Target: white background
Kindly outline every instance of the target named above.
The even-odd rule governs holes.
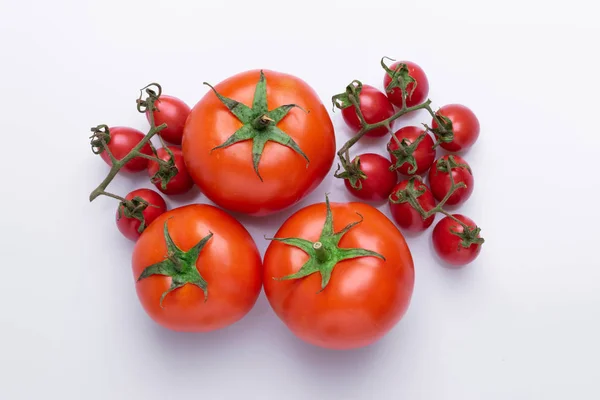
[[[414,2],[342,1],[216,2],[211,10],[200,1],[32,1],[0,0],[0,103],[2,150],[0,242],[0,399],[201,399],[487,399],[600,399],[600,263],[596,255],[599,244],[598,113],[599,71],[596,12],[582,1],[466,1]],[[159,327],[147,317],[137,301],[130,266],[131,243],[119,235],[114,223],[115,202],[102,198],[90,204],[87,196],[106,174],[108,167],[88,150],[89,127],[102,123],[146,129],[146,122],[133,105],[139,88],[154,80],[192,106],[206,91],[203,81],[216,83],[235,73],[252,68],[267,68],[293,73],[313,85],[329,109],[330,97],[355,78],[381,87],[382,71],[378,63],[382,55],[419,62],[428,75],[435,107],[455,101],[470,106],[481,120],[482,133],[475,147],[465,156],[475,173],[475,192],[461,211],[481,225],[486,242],[478,261],[459,272],[442,268],[431,251],[430,232],[409,240],[416,264],[416,285],[410,309],[399,325],[377,345],[353,352],[330,352],[299,342],[275,317],[263,295],[246,319],[224,330],[204,335],[176,334]],[[264,234],[273,234],[290,211],[262,221],[242,218],[264,252]],[[326,191],[336,201],[350,199],[332,172],[325,182],[296,208],[322,200]],[[149,186],[143,173],[138,179],[116,179],[109,189],[123,195],[135,187]],[[207,200],[195,190],[192,195],[169,199],[170,206]],[[339,113],[332,114],[340,144],[349,136]],[[420,113],[412,122],[428,122],[429,118]],[[383,144],[367,148],[372,151],[383,151]]]

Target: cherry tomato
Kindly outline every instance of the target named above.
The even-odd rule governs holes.
[[[380,211],[365,203],[351,202],[347,203],[331,203],[328,213],[326,203],[313,204],[301,209],[289,217],[280,228],[265,252],[263,281],[267,298],[275,313],[297,337],[317,346],[334,349],[348,349],[366,346],[382,338],[402,317],[408,309],[414,286],[414,268],[412,256],[403,236],[395,225]]]
[[[166,123],[167,127],[159,132],[159,135],[166,141],[174,144],[181,145],[184,128],[187,118],[190,113],[191,109],[187,104],[177,97],[161,95],[155,103],[155,105],[158,110],[153,111],[154,121],[156,126]],[[150,121],[150,112],[149,109],[146,113],[147,120]]]
[[[394,114],[394,108],[384,93],[372,86],[368,85],[363,85],[359,95],[359,101],[360,109],[367,123],[375,123],[380,122],[390,117]],[[360,120],[353,105],[348,107],[343,108],[341,112],[344,120],[349,127],[355,132],[359,131],[361,127]],[[385,136],[389,132],[386,127],[380,127],[367,132],[364,136],[377,137]]]
[[[150,189],[143,188],[135,190],[125,196],[125,200],[131,200],[133,204],[133,209],[126,208],[122,202],[120,203],[116,213],[116,221],[119,231],[127,238],[133,241],[137,240],[141,234],[141,231],[145,230],[154,220],[167,211],[167,206],[165,200],[156,192]],[[141,199],[147,203],[145,206],[139,199]]]
[[[142,234],[135,245],[132,257],[132,267],[138,298],[147,314],[161,326],[175,331],[200,332],[212,331],[232,324],[244,317],[254,305],[261,290],[262,275],[260,254],[249,232],[234,218],[217,207],[205,204],[193,204],[174,209],[159,216]]]
[[[349,192],[358,198],[368,201],[383,201],[387,199],[397,181],[397,174],[390,170],[391,164],[390,160],[378,154],[369,153],[358,156],[360,169],[367,177],[359,180],[359,185],[360,189],[352,187],[351,183],[349,179],[344,179],[345,185]],[[357,163],[355,158],[352,163]]]
[[[308,195],[321,183],[332,167],[336,151],[336,140],[332,121],[327,110],[316,93],[306,82],[292,75],[271,71],[259,71],[255,70],[237,74],[215,86],[216,93],[210,90],[194,107],[186,123],[182,146],[187,167],[193,179],[207,197],[222,208],[246,214],[263,216],[275,213],[294,205]]]
[[[436,154],[434,147],[434,142],[430,134],[421,128],[414,126],[407,126],[396,131],[387,146],[393,165],[398,167],[396,170],[400,173],[407,176],[418,174],[422,174],[428,170],[434,162]],[[414,143],[422,134],[424,137],[415,148],[409,146]],[[403,140],[407,146],[404,149],[404,155],[400,148]]]
[[[408,67],[409,74],[417,83],[411,96],[407,98],[406,103],[407,107],[411,107],[423,103],[427,98],[429,91],[429,85],[427,77],[422,68],[413,62],[409,61],[401,61],[393,63],[390,68],[393,72],[397,66],[402,63]],[[389,92],[387,89],[391,81],[391,77],[387,72],[384,77],[383,84],[386,89],[387,96],[394,105],[401,108],[402,106],[402,89],[399,87],[390,88]],[[413,89],[414,83],[408,83],[407,90],[409,94]]]
[[[399,203],[400,197],[408,199],[407,195],[416,199],[425,212],[427,212],[436,207],[436,202],[430,189],[423,182],[418,179],[411,180],[406,180],[399,182],[393,189],[389,199],[389,204],[392,217],[398,225],[404,231],[414,233],[423,232],[433,224],[435,218],[434,214],[424,220],[418,211],[407,201]],[[411,191],[404,196],[400,196],[401,192],[406,190]]]
[[[446,150],[452,152],[457,152],[466,150],[472,146],[476,141],[480,132],[480,125],[478,120],[474,113],[467,107],[459,104],[450,104],[439,109],[436,114],[446,117],[452,122],[453,140],[450,142],[441,142],[440,146]],[[439,126],[435,119],[432,119],[432,127],[435,131]]]
[[[110,137],[108,143],[108,147],[116,159],[121,160],[131,152],[131,150],[146,136],[138,130],[132,128],[119,126],[109,128]],[[141,157],[137,157],[132,159],[123,166],[121,170],[132,173],[142,171],[148,167],[148,160]],[[112,166],[112,163],[108,154],[105,150],[100,153],[102,159],[109,165]],[[152,155],[152,151],[148,143],[141,148],[140,152],[148,155]]]
[[[464,227],[459,223],[447,216],[439,221],[435,227],[432,234],[433,245],[436,252],[441,259],[450,265],[456,267],[463,266],[475,260],[481,250],[482,239],[478,244],[477,239],[481,239],[478,231],[475,235],[470,235],[475,243],[470,243],[466,248],[463,244],[463,238],[453,232],[460,234],[464,234]],[[472,229],[477,229],[476,224],[469,218],[459,214],[455,214],[452,216],[461,221]]]
[[[429,171],[429,183],[434,196],[439,202],[445,197],[451,188],[451,182],[450,175],[447,168],[450,165],[455,184],[463,182],[467,187],[457,189],[449,198],[445,204],[450,206],[454,206],[462,204],[470,197],[473,191],[474,180],[470,166],[464,159],[457,155],[445,155],[436,161]]]
[[[169,195],[186,193],[193,187],[194,183],[187,170],[183,159],[183,155],[180,148],[172,146],[167,146],[173,154],[175,167],[177,168],[177,174],[169,180],[165,188],[163,188],[161,179],[157,177],[153,179],[153,183],[161,192]],[[155,176],[159,171],[159,164],[155,161],[151,161],[148,168],[148,173],[151,178]],[[158,158],[165,161],[170,161],[170,156],[164,147],[157,150]]]

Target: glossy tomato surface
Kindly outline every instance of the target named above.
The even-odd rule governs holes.
[[[440,220],[435,227],[432,234],[433,246],[438,256],[450,266],[455,267],[461,267],[470,263],[476,259],[481,250],[481,245],[475,243],[465,248],[461,243],[462,239],[451,232],[463,233],[464,227],[459,223],[447,216]],[[471,228],[475,228],[476,224],[473,220],[460,214],[454,214],[453,216],[464,223]]]
[[[136,280],[136,291],[143,308],[154,321],[166,328],[178,331],[201,332],[223,328],[236,322],[246,315],[254,305],[261,290],[261,258],[254,241],[246,229],[233,217],[216,207],[204,204],[193,204],[171,210],[163,214],[146,229],[138,240],[133,251],[132,264],[133,275]],[[161,307],[161,295],[171,287],[172,278],[166,276],[154,275],[138,280],[144,269],[153,264],[161,262],[168,256],[167,247],[163,231],[165,221],[174,244],[183,250],[188,251],[209,234],[213,234],[200,252],[195,265],[197,270],[207,283],[207,294],[206,299],[202,289],[190,283],[172,291],[165,296]]]
[[[367,177],[360,180],[360,189],[352,187],[351,182],[347,179],[343,180],[348,191],[361,200],[370,201],[385,201],[391,192],[397,181],[397,176],[396,172],[390,170],[391,164],[390,160],[378,154],[370,153],[359,155],[360,165],[360,169]]]
[[[159,135],[168,142],[178,145],[182,144],[182,138],[186,120],[191,110],[187,104],[177,97],[165,95],[161,95],[155,103],[157,110],[153,111],[152,113],[156,127],[164,123],[168,126],[159,132]],[[147,120],[150,120],[150,112],[149,109],[146,113]]]
[[[365,219],[345,234],[339,243],[339,248],[364,248],[385,256],[385,261],[375,257],[363,257],[341,261],[334,268],[328,285],[322,290],[321,276],[317,273],[295,280],[274,280],[296,272],[308,261],[308,255],[303,250],[277,241],[271,241],[264,258],[264,287],[269,302],[277,315],[297,337],[314,345],[334,349],[348,349],[362,347],[378,341],[401,319],[409,306],[414,284],[414,269],[412,256],[403,236],[393,223],[377,209],[364,203],[353,202],[349,203],[331,203],[334,231],[338,232],[349,224],[360,220],[358,213]],[[299,237],[313,242],[319,240],[325,221],[326,207],[323,202],[305,207],[288,218],[278,231],[275,237]]]
[[[429,91],[429,83],[426,75],[423,69],[415,63],[410,61],[401,61],[393,63],[389,69],[394,70],[401,63],[405,64],[408,67],[409,75],[418,82],[415,88],[414,83],[410,83],[407,87],[407,91],[409,94],[414,87],[414,91],[411,96],[407,99],[406,103],[407,107],[411,107],[423,103],[427,98]],[[387,96],[394,105],[400,108],[402,107],[402,97],[403,97],[401,88],[397,87],[387,92]],[[384,77],[383,84],[384,88],[387,88],[392,79],[387,72]]]
[[[167,206],[165,201],[159,193],[150,189],[143,188],[132,191],[125,196],[125,199],[132,200],[135,198],[140,198],[149,204],[142,211],[145,227],[147,227],[160,215],[167,211]],[[142,223],[139,219],[126,216],[125,206],[121,203],[120,203],[116,213],[116,223],[119,230],[125,237],[133,241],[137,240],[142,233],[138,231]]]
[[[441,107],[436,114],[442,115],[450,119],[454,136],[452,141],[447,143],[443,142],[439,145],[444,149],[451,152],[465,151],[474,145],[478,138],[480,133],[480,124],[478,119],[473,112],[466,106],[458,104],[452,104]],[[437,129],[438,125],[435,119],[432,119],[432,128]]]
[[[108,143],[108,148],[116,159],[120,160],[127,156],[139,143],[145,136],[141,131],[128,127],[117,126],[109,128],[110,137]],[[122,168],[121,171],[133,173],[142,171],[148,167],[148,160],[141,157],[136,157],[127,162]],[[149,155],[152,155],[152,151],[149,144],[145,144],[139,152]],[[105,150],[100,153],[102,159],[108,164],[112,166],[112,163],[108,154]]]
[[[393,218],[402,231],[414,233],[423,232],[433,224],[436,215],[432,215],[424,220],[420,213],[408,202],[394,203],[399,200],[398,192],[406,189],[410,181],[404,180],[394,187],[389,201],[390,211]],[[414,188],[422,193],[415,197],[425,212],[429,211],[436,206],[436,202],[430,189],[422,182],[417,179],[414,183]]]
[[[384,93],[372,86],[368,85],[363,85],[359,97],[360,109],[366,122],[370,124],[380,122],[390,117],[394,114],[394,108]],[[358,132],[362,126],[354,106],[350,106],[342,109],[342,115],[345,122],[354,132]],[[365,136],[376,137],[385,136],[389,131],[384,127],[380,127],[367,132]]]
[[[182,146],[185,161],[192,178],[209,199],[225,209],[252,215],[268,215],[282,210],[298,202],[310,193],[319,185],[330,170],[335,156],[336,144],[333,125],[328,113],[315,91],[304,81],[292,75],[265,70],[268,109],[272,110],[283,105],[296,104],[305,110],[295,107],[277,124],[277,128],[289,135],[307,157],[308,161],[291,148],[271,141],[266,142],[258,167],[262,180],[258,176],[253,164],[253,140],[240,141],[226,148],[212,149],[221,145],[244,124],[221,102],[214,92],[210,91],[194,106],[186,124]],[[241,73],[229,78],[214,87],[219,94],[252,107],[255,90],[260,77],[260,71],[254,70]]]

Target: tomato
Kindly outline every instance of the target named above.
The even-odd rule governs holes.
[[[432,215],[425,219],[421,215],[410,203],[415,200],[426,213],[436,207],[436,202],[430,189],[420,179],[412,179],[399,182],[393,189],[389,199],[389,204],[392,217],[398,225],[404,231],[414,233],[423,232],[433,224],[436,215]]]
[[[334,349],[347,349],[363,347],[378,341],[399,321],[408,309],[414,286],[414,268],[412,256],[403,236],[393,223],[381,212],[368,204],[356,202],[330,204],[328,198],[325,203],[313,204],[303,208],[289,217],[280,228],[265,252],[263,282],[267,298],[275,313],[298,338],[317,346]]]
[[[159,135],[168,142],[179,145],[182,143],[182,138],[186,120],[191,110],[189,106],[179,98],[165,95],[161,95],[155,103],[156,110],[151,113],[153,114],[156,127],[166,122],[167,127],[159,132]],[[150,111],[146,110],[146,117],[150,123]]]
[[[448,170],[448,165],[450,167],[455,184],[462,182],[467,186],[463,188],[459,188],[450,196],[445,204],[449,206],[454,206],[462,204],[467,201],[473,191],[474,180],[470,166],[464,159],[456,155],[445,155],[436,161],[429,172],[429,181],[431,189],[435,198],[440,202],[445,197],[451,188],[451,179]]]
[[[436,152],[434,146],[434,142],[430,134],[421,128],[414,126],[406,126],[395,132],[392,137],[387,146],[388,151],[395,169],[400,173],[407,176],[418,174],[422,174],[428,170],[435,160]],[[423,138],[415,145],[414,145],[422,134]]]
[[[374,87],[367,85],[363,85],[359,95],[359,101],[360,109],[366,122],[370,124],[380,122],[394,115],[394,108],[384,93]],[[350,106],[342,109],[341,113],[345,122],[354,132],[358,132],[362,127],[354,106]],[[390,131],[385,127],[380,127],[367,132],[365,136],[376,137],[385,136]]]
[[[240,73],[218,84],[195,105],[186,123],[182,146],[185,162],[192,178],[210,200],[225,209],[252,215],[267,215],[280,211],[297,203],[314,190],[323,180],[332,167],[336,149],[336,143],[333,125],[328,113],[315,91],[304,81],[291,75],[272,71],[254,71]]]
[[[145,136],[141,131],[131,128],[118,126],[109,128],[108,148],[116,159],[120,160],[127,156],[131,151]],[[123,166],[120,170],[132,173],[142,171],[148,167],[148,160],[141,157],[137,157],[132,159]],[[100,153],[102,159],[109,165],[112,166],[112,163],[108,154],[105,150]],[[149,144],[145,144],[140,151],[142,154],[152,155],[152,151]]]
[[[454,214],[453,217],[448,216],[440,220],[435,227],[432,234],[433,246],[436,252],[440,258],[451,266],[460,267],[472,262],[479,254],[484,240],[480,237],[479,230],[474,222],[469,218],[459,214]],[[470,228],[469,231],[465,231],[463,226],[452,218],[456,218]]]
[[[156,161],[151,161],[148,168],[149,175],[152,179],[153,184],[163,193],[170,195],[186,193],[193,187],[194,183],[187,170],[183,158],[182,150],[180,148],[172,146],[168,146],[174,157],[174,165],[178,172],[170,179],[165,187],[163,187],[163,180],[161,180],[161,176],[167,176],[176,171],[173,169],[169,170],[168,168],[161,172],[159,165]],[[157,150],[158,158],[165,161],[169,161],[171,157],[165,148],[161,148]]]
[[[205,204],[193,204],[174,209],[161,215],[142,234],[135,245],[132,257],[132,267],[138,298],[147,314],[161,326],[175,331],[204,332],[219,329],[235,323],[247,314],[256,302],[261,289],[261,258],[254,241],[246,229],[230,215],[216,207]]]
[[[421,67],[413,62],[409,61],[400,61],[392,64],[389,68],[393,71],[401,64],[405,64],[408,69],[408,73],[416,82],[416,88],[414,83],[409,83],[407,87],[407,91],[410,95],[405,102],[408,108],[422,103],[427,99],[429,92],[429,85],[427,77],[425,73]],[[402,107],[402,89],[395,85],[389,87],[392,80],[391,74],[387,71],[384,77],[383,84],[386,89],[387,96],[394,105],[400,108]]]
[[[397,181],[397,174],[390,169],[392,165],[390,161],[379,154],[367,153],[359,156],[351,162],[355,165],[358,163],[359,170],[363,178],[359,179],[355,186],[358,187],[353,187],[349,179],[344,179],[345,185],[349,192],[360,199],[368,201],[383,201],[387,199]]]
[[[116,213],[116,221],[119,231],[127,238],[135,242],[144,230],[157,218],[162,214],[167,211],[167,206],[165,200],[157,192],[144,188],[135,190],[126,195],[124,199],[132,201],[133,209],[129,209],[121,201]]]
[[[435,114],[442,115],[450,120],[453,133],[453,138],[451,142],[441,142],[440,146],[446,150],[452,152],[457,152],[466,150],[472,146],[479,137],[480,129],[480,124],[478,119],[472,111],[465,106],[458,104],[452,104],[441,107]],[[435,119],[432,119],[432,128],[435,132],[439,127]]]

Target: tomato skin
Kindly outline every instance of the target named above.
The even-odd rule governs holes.
[[[126,195],[124,199],[131,200],[135,197],[139,197],[145,200],[149,204],[142,213],[144,217],[146,228],[158,217],[167,211],[167,206],[165,200],[156,192],[150,189],[142,188],[133,191]],[[123,214],[124,206],[120,203],[116,213],[116,223],[119,230],[125,237],[133,241],[137,240],[141,234],[137,231],[142,223],[137,218],[128,218]]]
[[[452,175],[455,183],[464,182],[467,187],[457,189],[454,193],[445,204],[449,206],[456,206],[466,202],[473,192],[474,180],[470,168],[460,167],[452,168]],[[445,172],[438,171],[436,165],[443,160],[447,160],[450,155],[444,155],[432,166],[429,172],[429,181],[432,192],[437,201],[441,201],[447,194],[451,187],[450,175]],[[468,166],[468,164],[462,157],[455,155],[451,155],[457,163]]]
[[[477,258],[481,250],[481,245],[477,244],[472,244],[467,248],[462,246],[460,237],[451,233],[451,230],[459,233],[464,231],[464,227],[447,216],[440,220],[434,228],[432,235],[433,246],[435,251],[441,259],[453,267],[460,267],[470,263]],[[471,228],[477,227],[473,220],[460,214],[453,214],[453,216],[464,223]]]
[[[132,257],[132,267],[133,275],[136,280],[147,266],[161,261],[165,258],[167,250],[163,233],[163,227],[167,218],[170,235],[177,246],[186,252],[212,231],[213,236],[202,250],[196,263],[197,270],[208,283],[208,297],[205,303],[203,290],[189,283],[165,296],[162,309],[159,301],[162,293],[170,288],[171,277],[155,275],[136,282],[136,292],[143,308],[152,319],[163,327],[176,331],[195,332],[205,332],[223,328],[236,322],[246,315],[256,302],[262,286],[262,270],[260,254],[250,234],[240,223],[227,213],[214,206],[203,204],[193,204],[174,209],[161,215],[142,234],[135,245]]]
[[[117,126],[109,128],[110,136],[108,143],[108,147],[117,160],[123,159],[145,136],[143,133],[138,130],[128,127]],[[136,157],[125,164],[120,170],[131,173],[140,172],[147,168],[148,164],[148,160],[141,157]],[[108,154],[105,150],[100,153],[102,159],[111,167],[112,163]],[[149,144],[145,144],[139,152],[149,155],[152,155],[152,151]]]
[[[159,109],[152,112],[154,117],[155,126],[158,126],[166,122],[167,127],[159,132],[159,135],[166,141],[177,145],[181,145],[184,128],[187,118],[190,113],[191,109],[187,104],[180,99],[176,97],[165,95],[161,95],[154,105]],[[146,110],[146,117],[150,123],[150,111]]]
[[[446,143],[443,142],[439,145],[444,149],[450,152],[455,152],[464,151],[473,146],[479,136],[480,130],[480,124],[478,119],[472,111],[465,106],[458,104],[450,104],[440,108],[436,114],[445,116],[451,120],[453,129],[454,137],[452,142]],[[437,129],[438,125],[434,119],[432,119],[432,128]]]
[[[164,190],[160,181],[155,182],[154,185],[163,193],[169,195],[182,194],[188,192],[193,187],[194,183],[186,168],[183,158],[183,154],[180,148],[172,146],[167,146],[172,152],[175,159],[175,166],[177,167],[178,171],[177,175],[170,180]],[[150,161],[148,169],[149,176],[151,177],[159,171],[159,164],[155,161]],[[161,160],[168,161],[170,156],[164,148],[157,149],[157,155]]]
[[[410,98],[408,96],[406,103],[408,108],[422,103],[426,100],[429,93],[429,85],[427,77],[425,73],[421,67],[413,62],[409,61],[401,61],[393,63],[389,69],[394,70],[401,62],[407,65],[409,71],[409,75],[416,80],[417,85]],[[402,107],[402,90],[399,88],[394,88],[392,92],[387,94],[387,96],[391,102],[391,103],[400,108]],[[391,77],[386,73],[383,81],[384,89],[388,86],[391,81]],[[414,84],[410,83],[407,87],[407,91],[410,93]]]
[[[348,203],[331,203],[335,232],[360,219],[358,212],[365,219],[343,236],[339,244],[341,248],[365,248],[382,254],[386,261],[373,257],[363,257],[342,261],[335,266],[328,284],[321,292],[321,277],[316,273],[297,280],[278,280],[272,279],[297,272],[308,259],[308,255],[299,249],[276,241],[271,242],[265,253],[263,282],[267,298],[275,313],[298,338],[317,346],[332,349],[349,349],[363,347],[378,341],[399,321],[408,309],[414,286],[414,268],[412,256],[403,236],[393,223],[380,211],[365,203],[352,202]],[[280,228],[275,237],[299,237],[312,241],[318,240],[325,221],[326,208],[324,202],[307,206],[289,217]]]
[[[267,98],[269,110],[288,104],[296,104],[305,109],[307,113],[298,108],[291,109],[287,115],[277,126],[291,137],[309,158],[309,163],[292,149],[277,143],[267,142],[258,167],[263,180],[259,179],[253,167],[252,152],[252,141],[239,142],[229,147],[211,151],[225,141],[243,125],[218,99],[213,93],[209,92],[194,106],[186,123],[182,145],[186,165],[193,179],[207,197],[222,208],[254,216],[265,216],[281,211],[297,203],[309,194],[321,183],[332,167],[336,151],[336,142],[333,125],[328,112],[315,91],[303,80],[288,74],[264,70],[267,81]],[[215,89],[222,95],[251,106],[256,85],[260,76],[260,70],[252,70],[235,75],[216,85]]]
[[[390,199],[389,204],[391,215],[403,232],[418,233],[425,231],[433,224],[436,215],[433,215],[424,220],[417,210],[414,209],[408,202],[404,203],[393,203]],[[415,189],[426,191],[417,198],[417,199],[422,208],[427,212],[436,207],[436,202],[431,191],[427,185],[417,179],[415,182]],[[409,182],[407,179],[397,184],[392,191],[391,199],[398,200],[397,192],[406,188]]]
[[[367,123],[376,123],[384,120],[390,117],[394,114],[394,108],[384,93],[372,86],[363,84],[362,89],[359,95],[359,100],[360,108]],[[341,112],[345,123],[356,133],[360,130],[361,124],[354,106],[344,108]],[[379,137],[384,136],[389,133],[386,127],[379,127],[366,133],[365,136],[374,137]]]
[[[397,174],[389,169],[392,165],[388,159],[378,154],[370,153],[359,155],[360,163],[360,168],[368,177],[361,180],[362,186],[360,190],[353,188],[349,180],[345,178],[344,182],[348,191],[359,199],[367,201],[383,201],[387,199],[397,181]]]
[[[414,126],[407,126],[400,129],[393,134],[399,141],[395,140],[393,136],[388,143],[388,149],[393,151],[399,148],[399,143],[405,138],[409,144],[413,143],[421,134],[425,133],[425,138],[421,140],[416,149],[412,154],[415,159],[417,167],[416,171],[411,174],[408,172],[412,167],[409,163],[405,163],[397,169],[398,172],[406,176],[415,175],[415,174],[420,175],[426,172],[434,162],[436,154],[436,149],[433,148],[434,142],[430,134],[418,127]],[[393,164],[395,165],[398,159],[390,152],[390,156]]]

